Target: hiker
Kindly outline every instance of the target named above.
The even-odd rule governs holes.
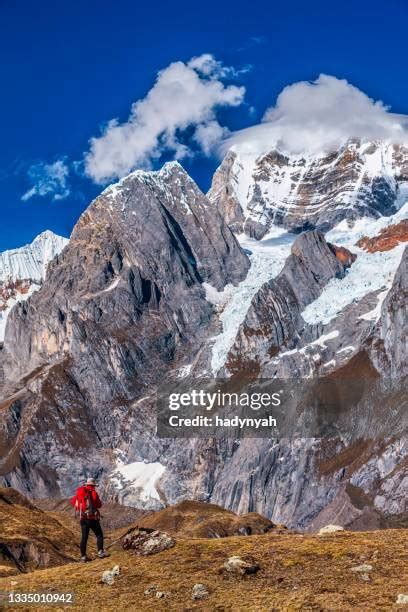
[[[85,562],[90,560],[86,554],[87,543],[90,529],[94,532],[97,541],[98,557],[102,558],[109,556],[104,549],[104,541],[102,528],[100,522],[100,516],[99,509],[103,505],[96,490],[96,481],[92,478],[88,478],[85,484],[77,489],[76,493],[70,502],[74,506],[76,516],[79,515],[82,535],[80,545],[81,561]]]

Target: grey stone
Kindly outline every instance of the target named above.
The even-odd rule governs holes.
[[[209,592],[208,587],[204,584],[198,583],[193,586],[191,598],[194,600],[199,600],[207,598],[209,596]]]
[[[254,560],[245,560],[238,556],[231,556],[224,564],[223,569],[228,573],[242,576],[248,574],[253,574],[257,572],[260,568],[259,564]]]

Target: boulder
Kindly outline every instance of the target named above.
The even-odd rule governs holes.
[[[115,577],[119,576],[120,572],[120,566],[116,565],[111,569],[113,570],[107,570],[102,573],[102,576],[101,581],[105,584],[109,585],[113,585],[115,581]]]
[[[207,586],[203,584],[199,583],[198,583],[193,586],[191,598],[194,600],[199,600],[204,599],[209,596],[209,591]]]
[[[168,549],[174,546],[176,542],[165,532],[141,529],[133,532],[125,536],[122,541],[122,546],[124,550],[131,550],[138,555],[145,556],[158,553]]]
[[[258,563],[252,559],[245,560],[238,556],[231,556],[224,564],[223,569],[230,574],[239,575],[253,574],[257,572],[260,568]]]

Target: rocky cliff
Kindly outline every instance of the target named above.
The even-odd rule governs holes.
[[[167,164],[159,173],[136,172],[101,194],[81,217],[64,252],[48,266],[46,280],[41,289],[26,302],[17,304],[10,315],[1,359],[4,376],[4,401],[0,448],[2,452],[1,468],[4,482],[39,494],[68,492],[89,468],[101,472],[114,464],[113,450],[118,447],[125,428],[132,425],[134,416],[147,446],[155,414],[144,414],[144,406],[136,403],[175,366],[185,353],[197,351],[202,337],[211,323],[214,308],[206,299],[203,282],[221,291],[227,283],[235,284],[245,277],[250,262],[219,214],[178,164]]]
[[[276,522],[304,528],[345,504],[353,518],[399,516],[406,514],[407,440],[403,427],[382,441],[351,440],[344,436],[334,440],[303,439],[161,439],[156,436],[155,395],[159,383],[217,375],[254,378],[317,379],[343,377],[403,379],[406,374],[406,224],[408,205],[402,206],[406,180],[406,149],[381,143],[365,145],[350,141],[338,152],[315,160],[287,159],[276,151],[252,164],[230,152],[215,177],[208,199],[178,164],[166,164],[160,172],[135,172],[104,191],[81,216],[64,251],[49,266],[41,289],[10,312],[1,359],[0,482],[39,497],[68,496],[79,480],[91,474],[100,478],[106,496],[137,507],[155,509],[189,498],[211,501],[237,512],[260,512]],[[244,228],[248,235],[236,238],[233,232]],[[405,395],[399,395],[398,410],[405,405]]]

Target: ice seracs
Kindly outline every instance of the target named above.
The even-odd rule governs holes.
[[[245,279],[235,287],[228,285],[222,293],[215,293],[207,288],[207,299],[222,305],[223,309],[220,315],[222,330],[214,339],[212,347],[211,369],[214,377],[225,363],[228,354],[233,344],[240,326],[244,320],[249,307],[254,296],[264,283],[277,276],[282,269],[285,262],[290,253],[291,247],[296,236],[287,232],[281,228],[273,227],[263,240],[259,241],[249,238],[243,234],[238,237],[241,246],[250,256],[251,266]]]
[[[357,259],[350,268],[343,279],[332,279],[324,289],[319,298],[307,306],[301,315],[308,324],[328,323],[349,304],[359,301],[366,295],[372,292],[378,292],[378,302],[375,308],[368,313],[362,314],[361,318],[374,321],[379,318],[381,311],[381,306],[391,286],[405,247],[405,243],[401,243],[387,251],[369,252],[357,246],[357,243],[362,236],[372,237],[378,235],[383,228],[396,223],[408,217],[408,202],[398,212],[389,217],[382,217],[377,220],[363,218],[352,224],[343,221],[326,235],[327,240],[337,245],[346,247],[357,254]]]

